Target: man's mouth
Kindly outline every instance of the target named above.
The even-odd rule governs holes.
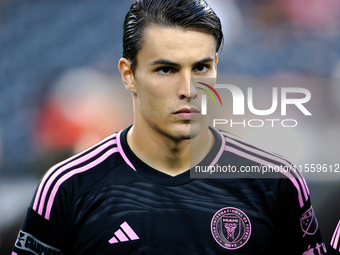
[[[182,108],[182,109],[175,111],[173,114],[178,117],[184,120],[191,120],[195,118],[199,115],[200,115],[200,111],[198,109],[194,108]]]

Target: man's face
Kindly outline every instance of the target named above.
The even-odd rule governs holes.
[[[203,125],[207,127],[206,117],[200,114],[200,100],[197,95],[197,91],[192,83],[191,78],[212,78],[216,77],[216,71],[217,55],[215,51],[216,47],[216,41],[212,35],[194,30],[185,30],[181,28],[173,28],[158,26],[150,26],[145,30],[143,39],[144,39],[143,45],[137,56],[137,66],[133,75],[134,91],[133,89],[135,108],[135,123],[140,128],[151,129],[159,134],[165,135],[174,139],[187,139],[197,136]]]

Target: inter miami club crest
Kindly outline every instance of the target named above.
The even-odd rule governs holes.
[[[211,231],[214,238],[219,245],[226,249],[237,249],[241,247],[246,244],[250,237],[251,233],[251,224],[249,219],[247,215],[241,210],[237,208],[231,207],[223,208],[216,212],[212,219],[211,224]]]
[[[300,222],[301,228],[303,232],[303,237],[305,237],[305,235],[314,235],[316,232],[318,228],[318,224],[316,218],[314,214],[314,211],[312,207],[311,207],[304,213],[303,213],[300,219]]]

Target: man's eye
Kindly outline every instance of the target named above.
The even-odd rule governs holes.
[[[162,68],[158,68],[157,71],[158,73],[162,74],[166,74],[173,73],[173,69],[170,67],[160,67]]]
[[[205,65],[198,65],[200,66],[196,66],[196,68],[195,68],[197,72],[202,73],[204,73],[208,71],[208,67]]]

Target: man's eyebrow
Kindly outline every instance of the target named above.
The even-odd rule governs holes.
[[[201,65],[205,63],[214,61],[214,59],[210,57],[208,57],[206,58],[201,60],[195,63],[194,62],[194,66],[196,66]]]
[[[149,64],[151,66],[161,65],[176,66],[176,67],[180,66],[180,64],[167,60],[163,59],[159,59],[154,61]],[[215,60],[214,59],[210,57],[208,57],[196,62],[195,62],[193,66],[201,65],[207,62],[211,62]]]
[[[154,61],[149,64],[151,66],[162,65],[177,66],[181,66],[177,63],[176,63],[163,59],[158,59],[160,60],[156,60]]]

